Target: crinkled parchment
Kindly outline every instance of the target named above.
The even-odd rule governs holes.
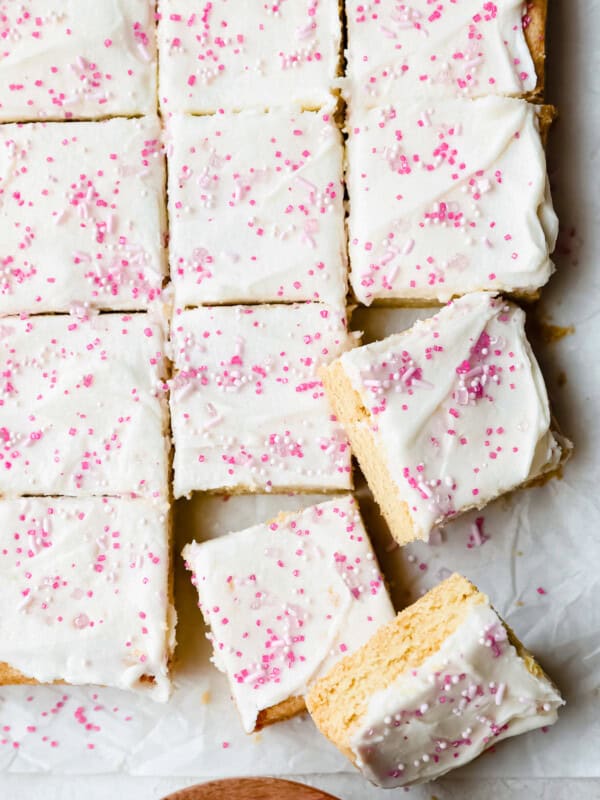
[[[552,138],[550,174],[562,228],[556,259],[559,271],[543,295],[541,310],[556,326],[574,326],[576,332],[550,344],[548,327],[534,344],[545,374],[556,415],[577,448],[561,479],[515,493],[494,503],[483,512],[485,541],[472,546],[473,513],[448,526],[438,544],[394,548],[365,487],[358,487],[361,506],[398,608],[453,570],[462,572],[488,593],[496,607],[540,661],[564,693],[567,703],[556,726],[505,742],[461,771],[461,775],[495,777],[600,777],[600,478],[600,248],[595,237],[600,218],[598,183],[600,63],[596,41],[600,20],[598,2],[574,3],[561,0],[552,4],[550,97],[562,110]],[[174,696],[167,706],[108,689],[61,687],[3,687],[0,691],[0,770],[62,774],[119,772],[159,776],[236,776],[246,774],[312,774],[351,770],[346,761],[319,735],[308,718],[299,718],[248,737],[243,733],[224,678],[209,663],[210,651],[194,592],[178,556],[177,599],[180,617]],[[319,498],[269,497],[229,499],[197,498],[176,508],[177,551],[189,540],[206,538],[268,519],[282,509],[294,509]],[[358,311],[352,324],[374,338],[405,327],[415,315],[406,311]]]

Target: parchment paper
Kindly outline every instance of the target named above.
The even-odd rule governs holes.
[[[534,341],[560,425],[577,447],[562,479],[518,492],[491,505],[483,512],[486,541],[473,547],[471,514],[448,526],[438,544],[391,549],[390,539],[364,486],[359,485],[359,499],[398,608],[455,569],[477,582],[561,688],[568,703],[555,727],[507,741],[459,772],[462,777],[600,777],[600,415],[600,299],[599,242],[594,230],[600,223],[598,176],[600,101],[598,33],[600,29],[600,4],[590,1],[553,0],[551,10],[549,97],[562,111],[551,140],[550,175],[562,229],[556,261],[559,271],[543,295],[541,311],[556,326],[574,326],[574,333],[551,343],[553,330],[543,326]],[[248,737],[243,733],[223,677],[208,663],[209,649],[195,595],[178,559],[177,600],[180,618],[174,698],[166,705],[109,689],[61,687],[5,687],[0,690],[0,771],[64,775],[121,772],[135,775],[216,777],[254,774],[305,775],[351,771],[349,764],[319,735],[308,718],[299,718]],[[198,540],[267,519],[279,511],[318,501],[319,497],[268,497],[220,499],[196,497],[176,508],[177,550],[194,537]],[[366,330],[368,340],[403,328],[415,318],[412,312],[359,310],[353,317],[353,327]]]

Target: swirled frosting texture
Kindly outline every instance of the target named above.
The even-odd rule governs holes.
[[[156,50],[153,1],[149,0],[83,0],[3,0],[0,4],[0,121],[17,121],[47,119],[94,119],[117,115],[134,115],[154,112],[156,108]]]
[[[346,0],[348,27],[348,78],[345,91],[351,104],[371,107],[399,101],[417,95],[439,98],[456,96],[475,97],[492,94],[517,95],[533,91],[537,82],[536,72],[523,30],[524,3],[520,0],[497,0],[491,3],[480,0],[455,0],[443,3],[429,0],[413,0],[409,3],[383,0]]]
[[[166,216],[164,192],[165,173],[159,120],[155,116],[138,119],[114,119],[102,122],[9,124],[0,127],[0,224],[2,228],[2,251],[0,255],[0,314],[68,311],[80,304],[111,310],[143,310],[159,298],[166,269],[164,246],[166,235]]]
[[[215,0],[201,5],[194,0],[159,0],[160,21],[158,33],[161,64],[159,94],[163,112],[211,113],[220,109],[237,110],[244,108],[270,109],[290,105],[307,108],[320,108],[331,102],[331,92],[338,68],[341,28],[338,0],[277,0],[267,3],[262,0]]]
[[[255,112],[198,117],[174,116],[169,122],[169,169],[170,257],[176,305],[182,307],[204,303],[317,300],[344,307],[346,292],[346,265],[342,170],[342,139],[330,113],[285,110],[264,114]]]
[[[0,495],[41,494],[83,495],[134,494],[165,498],[168,492],[168,415],[164,383],[166,377],[163,329],[147,314],[104,314],[90,317],[67,315],[24,317],[8,317],[0,322]]]
[[[174,645],[175,613],[169,598],[169,564],[168,507],[144,499],[38,497],[0,501],[0,540],[2,635],[0,642],[0,662],[40,682],[64,681],[73,684],[99,684],[144,692],[159,701],[169,699],[168,660]]]
[[[558,226],[549,195],[544,151],[540,139],[537,107],[519,99],[487,97],[476,100],[411,101],[367,111],[358,110],[350,115],[348,151],[348,190],[350,198],[349,243],[352,288],[360,302],[433,300],[444,302],[457,295],[484,289],[532,294],[547,282],[553,270],[549,255],[554,249]]]
[[[308,489],[323,490],[351,488],[351,452],[345,434],[331,412],[317,371],[355,343],[346,329],[344,316],[337,310],[318,304],[197,308],[174,315],[171,335],[176,373],[171,383],[170,401],[175,448],[174,469],[174,490],[177,497],[194,491],[239,488],[252,491]]]

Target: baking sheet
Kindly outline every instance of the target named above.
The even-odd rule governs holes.
[[[600,3],[589,0],[579,3],[553,0],[551,14],[549,98],[562,110],[551,140],[550,174],[562,228],[556,260],[560,270],[543,296],[542,310],[555,326],[574,326],[575,332],[553,343],[542,341],[554,332],[546,326],[536,347],[559,421],[577,448],[562,480],[523,491],[494,503],[483,512],[486,542],[469,547],[473,514],[450,524],[438,544],[390,550],[390,539],[363,487],[359,489],[361,505],[398,607],[456,568],[478,583],[560,686],[568,702],[557,724],[546,733],[538,731],[506,742],[459,772],[464,777],[599,777],[600,773],[600,498],[597,482],[600,469],[600,355],[600,273],[597,267],[600,248],[594,227],[600,224],[600,202],[597,184],[600,120],[597,35],[600,24]],[[248,774],[307,774],[349,771],[349,765],[316,731],[309,719],[299,718],[248,737],[243,734],[223,677],[208,663],[209,650],[192,588],[179,565],[177,597],[181,619],[174,699],[165,707],[115,690],[65,687],[5,687],[0,690],[0,770],[24,773],[82,774],[123,772],[135,775],[209,777]],[[313,502],[318,498],[269,497],[222,500],[199,498],[177,505],[178,548],[192,538],[203,538],[269,518],[275,512]],[[407,312],[360,310],[352,323],[376,336],[403,327]],[[413,790],[414,797],[431,797],[428,790]]]

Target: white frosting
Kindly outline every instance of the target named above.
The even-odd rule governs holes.
[[[534,90],[537,82],[535,69],[523,31],[522,17],[524,6],[523,0],[497,0],[490,2],[467,0],[454,0],[448,3],[433,3],[429,0],[411,0],[410,4],[377,0],[346,0],[348,26],[347,75],[345,94],[352,105],[376,106],[416,96],[441,97],[461,96],[474,97],[492,94],[517,95]]]
[[[87,319],[70,316],[9,317],[0,322],[0,495],[39,494],[89,495],[134,493],[157,496],[166,496],[168,471],[167,406],[163,387],[165,343],[161,326],[145,314],[129,316],[106,314]]]
[[[260,525],[200,544],[191,543],[182,552],[198,589],[201,609],[210,627],[216,666],[226,673],[246,731],[254,730],[259,712],[292,697],[303,696],[310,681],[327,672],[337,660],[361,647],[379,626],[393,620],[394,613],[358,510],[352,497],[345,496],[287,516],[282,520]]]
[[[169,601],[169,574],[168,507],[140,499],[44,497],[0,501],[0,614],[2,621],[0,661],[43,683],[63,680],[72,684],[99,684],[144,692],[156,700],[167,701],[170,689],[168,662],[174,643],[175,612]],[[153,682],[140,680],[144,676],[153,678]]]
[[[295,112],[287,110],[265,114],[252,112],[200,117],[176,116],[169,121],[170,146],[169,175],[170,257],[176,304],[180,307],[205,303],[316,300],[344,306],[346,291],[346,271],[341,136],[329,113]]]
[[[140,119],[116,119],[104,122],[11,124],[0,127],[0,224],[2,228],[2,252],[0,258],[0,314],[27,312],[68,311],[76,304],[87,304],[106,309],[144,309],[160,293],[166,269],[164,250],[166,219],[164,204],[164,163],[159,120],[155,117]]]
[[[388,687],[370,696],[367,709],[352,732],[351,747],[357,759],[357,764],[369,780],[383,787],[403,786],[432,780],[470,761],[502,739],[555,723],[557,710],[564,702],[549,680],[532,675],[509,641],[501,620],[487,604],[472,606],[463,622],[421,666],[400,675]]]
[[[113,115],[131,115],[152,112],[156,106],[156,51],[153,1],[144,0],[0,0],[0,121],[97,118]]]
[[[174,464],[174,496],[185,496],[194,490],[238,489],[264,491],[287,489],[346,489],[351,487],[351,453],[346,437],[331,412],[318,374],[319,367],[337,357],[353,343],[340,313],[320,304],[202,308],[176,313],[172,323],[173,356],[177,373],[171,383],[170,401],[175,449]]]
[[[434,526],[469,508],[478,507],[559,464],[561,450],[551,431],[548,398],[541,373],[524,334],[524,311],[487,293],[473,293],[454,302],[429,319],[417,323],[410,330],[344,354],[341,359],[344,370],[369,413],[370,425],[382,458],[402,498],[407,502],[417,538],[427,539]]]
[[[163,112],[211,113],[219,109],[272,108],[290,105],[317,108],[328,104],[338,67],[341,33],[338,0],[235,0],[217,0],[201,5],[194,0],[159,0],[160,20],[158,32],[160,55],[160,101]]]
[[[348,172],[351,284],[358,299],[369,305],[373,300],[410,299],[445,301],[456,295],[482,289],[533,292],[546,283],[554,269],[548,255],[554,248],[558,227],[548,188],[544,151],[540,140],[536,107],[518,99],[488,97],[475,100],[419,101],[351,114],[348,156]]]

